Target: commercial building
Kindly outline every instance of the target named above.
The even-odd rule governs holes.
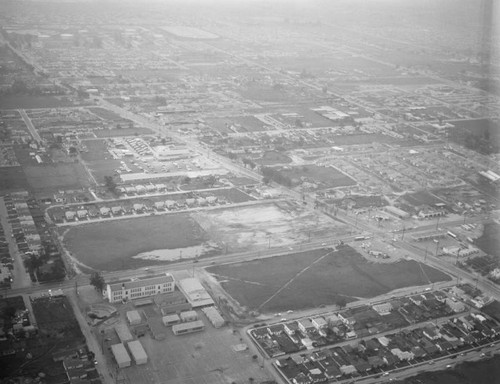
[[[202,285],[198,279],[194,278],[187,278],[179,281],[178,283],[179,289],[184,295],[192,306],[194,308],[202,307],[207,306],[214,305],[214,301],[209,294]]]
[[[175,283],[173,278],[169,273],[161,274],[120,281],[107,284],[104,293],[105,298],[108,299],[111,303],[120,301],[138,299],[162,293],[174,292]]]
[[[128,343],[128,348],[133,358],[136,365],[146,364],[148,360],[148,357],[142,345],[139,340],[135,340]]]
[[[123,368],[128,367],[131,365],[131,359],[125,347],[122,343],[118,344],[115,344],[111,346],[111,350],[119,368]]]
[[[203,321],[199,320],[191,322],[190,322],[173,325],[172,328],[174,335],[179,335],[196,332],[204,330],[204,325]]]

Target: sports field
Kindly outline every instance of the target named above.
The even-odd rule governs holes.
[[[177,250],[176,254],[180,254],[182,250],[190,251],[193,247],[203,245],[207,239],[203,229],[188,215],[180,214],[178,215],[162,215],[89,224],[70,228],[64,235],[63,244],[73,257],[86,266],[100,270],[111,270],[129,269],[152,264],[153,257],[145,258],[134,258],[134,256],[158,250]],[[185,252],[183,257],[189,257]]]
[[[316,307],[321,305],[335,304],[341,295],[351,302],[357,298],[372,298],[399,288],[429,284],[433,282],[450,280],[449,276],[435,269],[413,261],[401,261],[394,263],[370,263],[352,248],[345,245],[336,251],[329,249],[323,249],[264,259],[207,268],[207,271],[215,276],[225,290],[229,294],[243,306],[263,312],[275,312]]]

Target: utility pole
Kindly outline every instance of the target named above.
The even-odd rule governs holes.
[[[436,224],[436,228],[434,229],[438,230],[439,223],[440,219],[440,216],[438,216]]]

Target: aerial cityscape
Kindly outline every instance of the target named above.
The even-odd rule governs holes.
[[[321,383],[500,384],[500,4],[487,0],[0,0],[0,384],[316,384]]]

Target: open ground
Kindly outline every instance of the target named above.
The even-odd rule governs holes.
[[[200,211],[192,215],[195,219],[208,234],[211,240],[224,245],[231,251],[257,250],[271,247],[291,245],[307,241],[313,238],[324,237],[328,235],[344,235],[350,230],[344,225],[316,212],[312,212],[301,207],[287,202],[267,203],[261,205],[205,211]]]
[[[244,306],[264,312],[269,312],[304,309],[324,305],[335,304],[340,296],[352,301],[358,298],[372,298],[399,288],[428,284],[434,282],[451,280],[449,276],[437,270],[414,261],[404,260],[391,264],[370,263],[352,248],[348,246],[342,246],[336,251],[329,248],[246,262],[211,267],[206,270],[216,277],[228,294]]]
[[[56,164],[46,164],[31,166],[30,165],[23,167],[29,183],[32,189],[37,192],[56,192],[61,189],[79,189],[90,186],[89,185],[88,177],[83,166],[78,163],[60,163]]]
[[[280,172],[291,179],[293,184],[299,184],[299,180],[306,178],[322,184],[329,188],[347,186],[355,185],[357,183],[347,175],[332,167],[325,167],[313,165],[304,165],[304,166],[285,168],[280,169]]]

